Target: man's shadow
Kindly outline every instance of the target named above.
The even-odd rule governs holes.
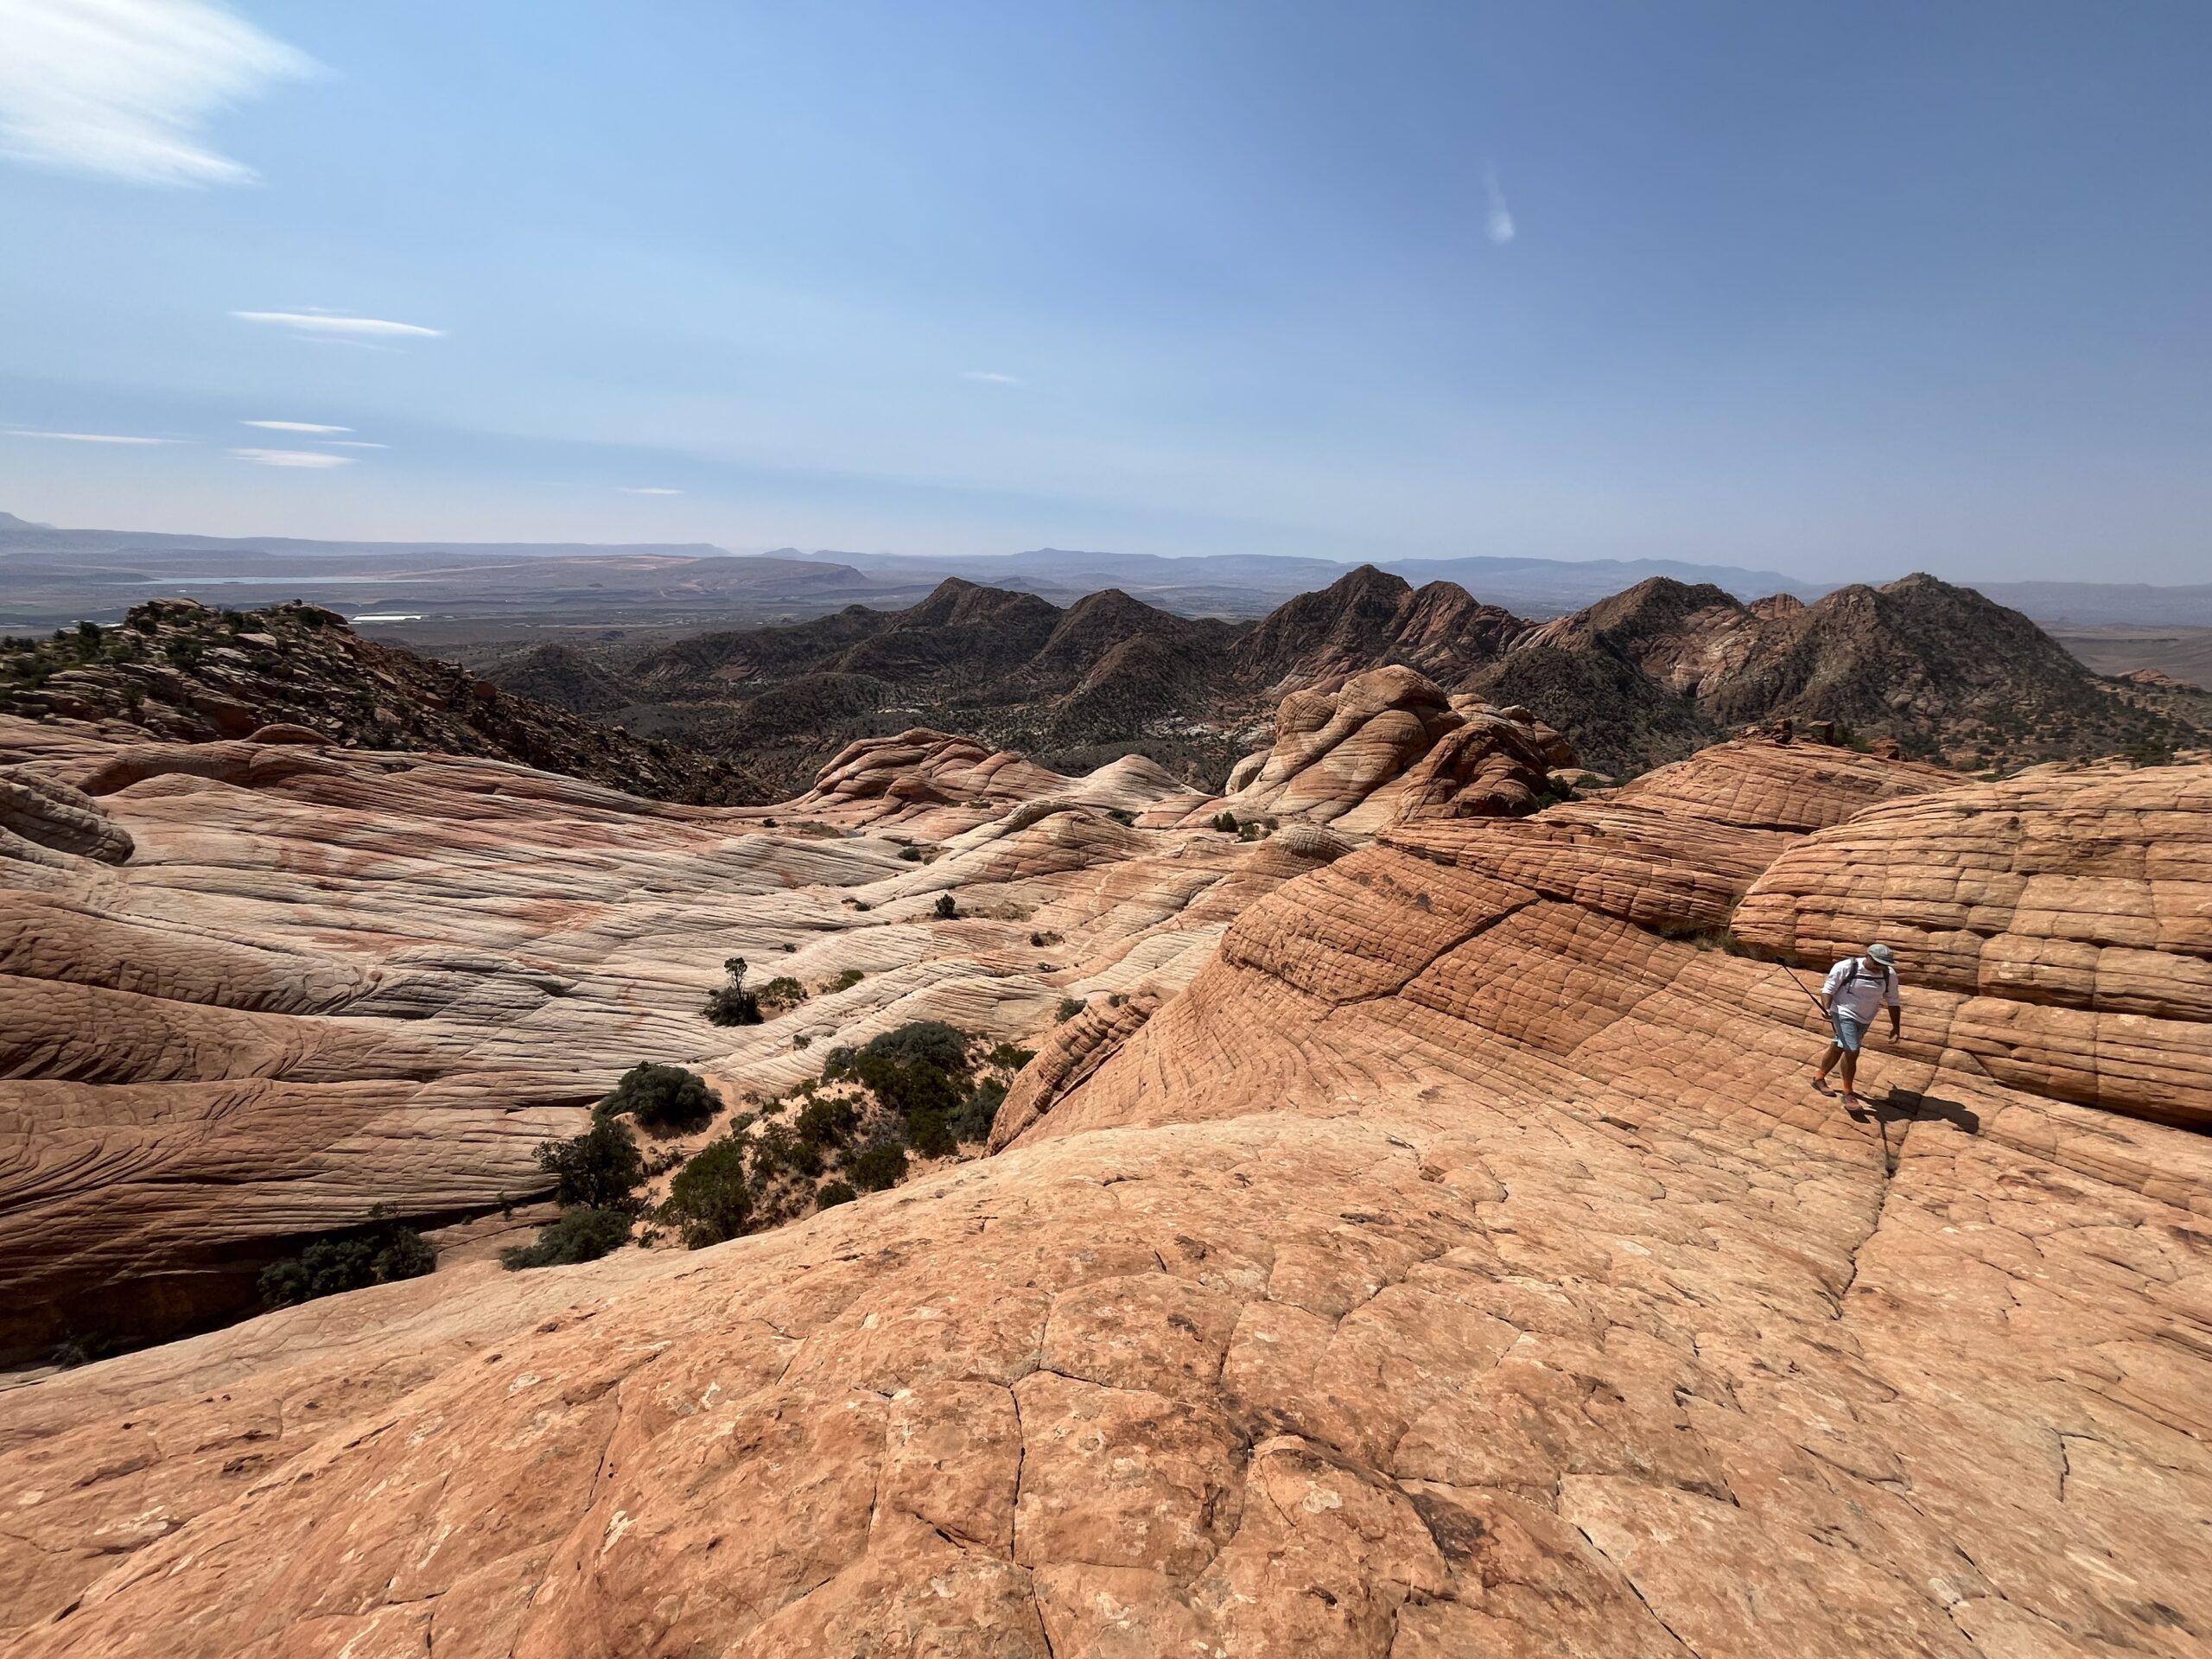
[[[1959,1103],[1916,1091],[1892,1086],[1880,1102],[1863,1104],[1849,1114],[1856,1122],[1877,1123],[1885,1128],[1889,1124],[1924,1120],[1944,1120],[1968,1135],[1979,1134],[1981,1120],[1977,1113]]]

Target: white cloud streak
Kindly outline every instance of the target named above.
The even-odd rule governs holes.
[[[200,130],[223,108],[282,81],[315,73],[314,60],[211,0],[0,0],[0,157],[55,169],[151,185],[197,187],[252,182],[252,169],[207,147]]]
[[[415,324],[316,310],[297,311],[232,310],[229,315],[238,320],[284,328],[298,334],[375,338],[442,338],[446,331]]]
[[[662,486],[614,486],[619,493],[638,495],[656,496],[674,496],[684,493],[681,489]]]
[[[151,446],[171,444],[181,441],[164,437],[14,429],[5,429],[8,436],[99,444]]]
[[[390,446],[383,442],[367,441],[339,439],[330,439],[322,441],[330,447],[372,450],[387,449]]]
[[[293,468],[327,469],[354,464],[352,457],[334,454],[321,450],[301,450],[260,448],[237,448],[231,450],[230,454],[236,459],[269,467]]]
[[[1486,165],[1484,171],[1484,181],[1487,202],[1485,232],[1490,242],[1494,245],[1502,246],[1513,241],[1517,234],[1516,224],[1497,178],[1494,166]]]
[[[970,370],[963,372],[963,378],[969,381],[996,385],[1016,386],[1025,384],[1019,378],[1001,372],[983,370]]]
[[[268,430],[303,434],[338,434],[350,432],[353,429],[339,425],[278,420],[243,420],[239,423],[248,427]]]

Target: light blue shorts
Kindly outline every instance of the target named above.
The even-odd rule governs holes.
[[[1841,1009],[1832,1010],[1831,1018],[1836,1045],[1845,1052],[1850,1053],[1859,1053],[1868,1023],[1855,1019]]]

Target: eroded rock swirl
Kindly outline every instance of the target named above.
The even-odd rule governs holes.
[[[512,1179],[529,1141],[642,1045],[733,1082],[795,1077],[804,1059],[772,1023],[734,1040],[683,1013],[729,948],[879,963],[851,1001],[798,1016],[863,1032],[926,1010],[1032,1033],[1068,988],[1116,991],[1057,1027],[1003,1109],[991,1158],[699,1254],[629,1250],[590,1266],[511,1275],[476,1264],[262,1317],[0,1394],[0,1641],[18,1656],[2201,1656],[2212,1630],[2212,766],[2070,767],[1990,785],[1817,744],[1731,743],[1605,795],[1513,817],[1400,790],[1367,830],[1355,814],[1477,717],[1418,689],[1344,723],[1332,831],[1241,843],[1147,774],[1085,784],[912,733],[896,763],[849,751],[807,804],[763,814],[652,806],[505,766],[289,748],[236,764],[161,764],[96,802],[138,849],[127,864],[39,863],[8,900],[13,1064],[9,1260],[107,1264],[156,1236],[110,1225],[118,1192],[210,1236],[344,1213],[330,1195],[410,1185],[455,1205]],[[1824,1027],[1801,986],[1874,934],[1897,946],[1907,985],[1904,1040],[1869,1046],[1860,1118],[1808,1087]],[[1527,727],[1429,774],[1541,786],[1544,738]],[[67,782],[115,759],[38,728],[8,732],[16,763]],[[936,842],[933,862],[901,861],[889,830]],[[829,839],[793,827],[807,817],[884,832]]]

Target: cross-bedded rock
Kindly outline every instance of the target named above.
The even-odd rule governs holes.
[[[467,1268],[284,1313],[0,1395],[0,1579],[22,1655],[1137,1655],[2197,1656],[2212,1638],[2202,1544],[2212,1516],[2212,1158],[2202,1136],[2044,1089],[2056,1062],[2005,1074],[1971,1043],[1978,1002],[2099,1014],[2105,993],[2146,999],[2163,963],[2181,1000],[2115,1015],[2172,1027],[2164,1077],[2177,1098],[2212,1093],[2190,987],[2204,961],[2206,768],[2083,770],[1986,786],[1807,745],[1740,744],[1615,797],[1518,819],[1416,819],[1277,881],[1255,867],[1285,849],[1195,832],[1171,847],[1074,804],[999,829],[877,885],[894,910],[957,856],[1046,869],[1068,836],[1154,848],[1063,886],[1058,902],[1138,943],[1216,904],[1196,976],[1077,1015],[1021,1080],[1002,1152],[795,1225],[690,1255],[634,1252],[512,1281]],[[1865,921],[1897,938],[1907,976],[1905,1039],[1866,1058],[1871,1109],[1856,1120],[1808,1087],[1824,1028],[1788,969],[1824,967],[1836,930]],[[1931,858],[1972,868],[1975,893],[1932,881]],[[2037,962],[2015,999],[1990,963]],[[2050,943],[2157,957],[2074,959]]]

